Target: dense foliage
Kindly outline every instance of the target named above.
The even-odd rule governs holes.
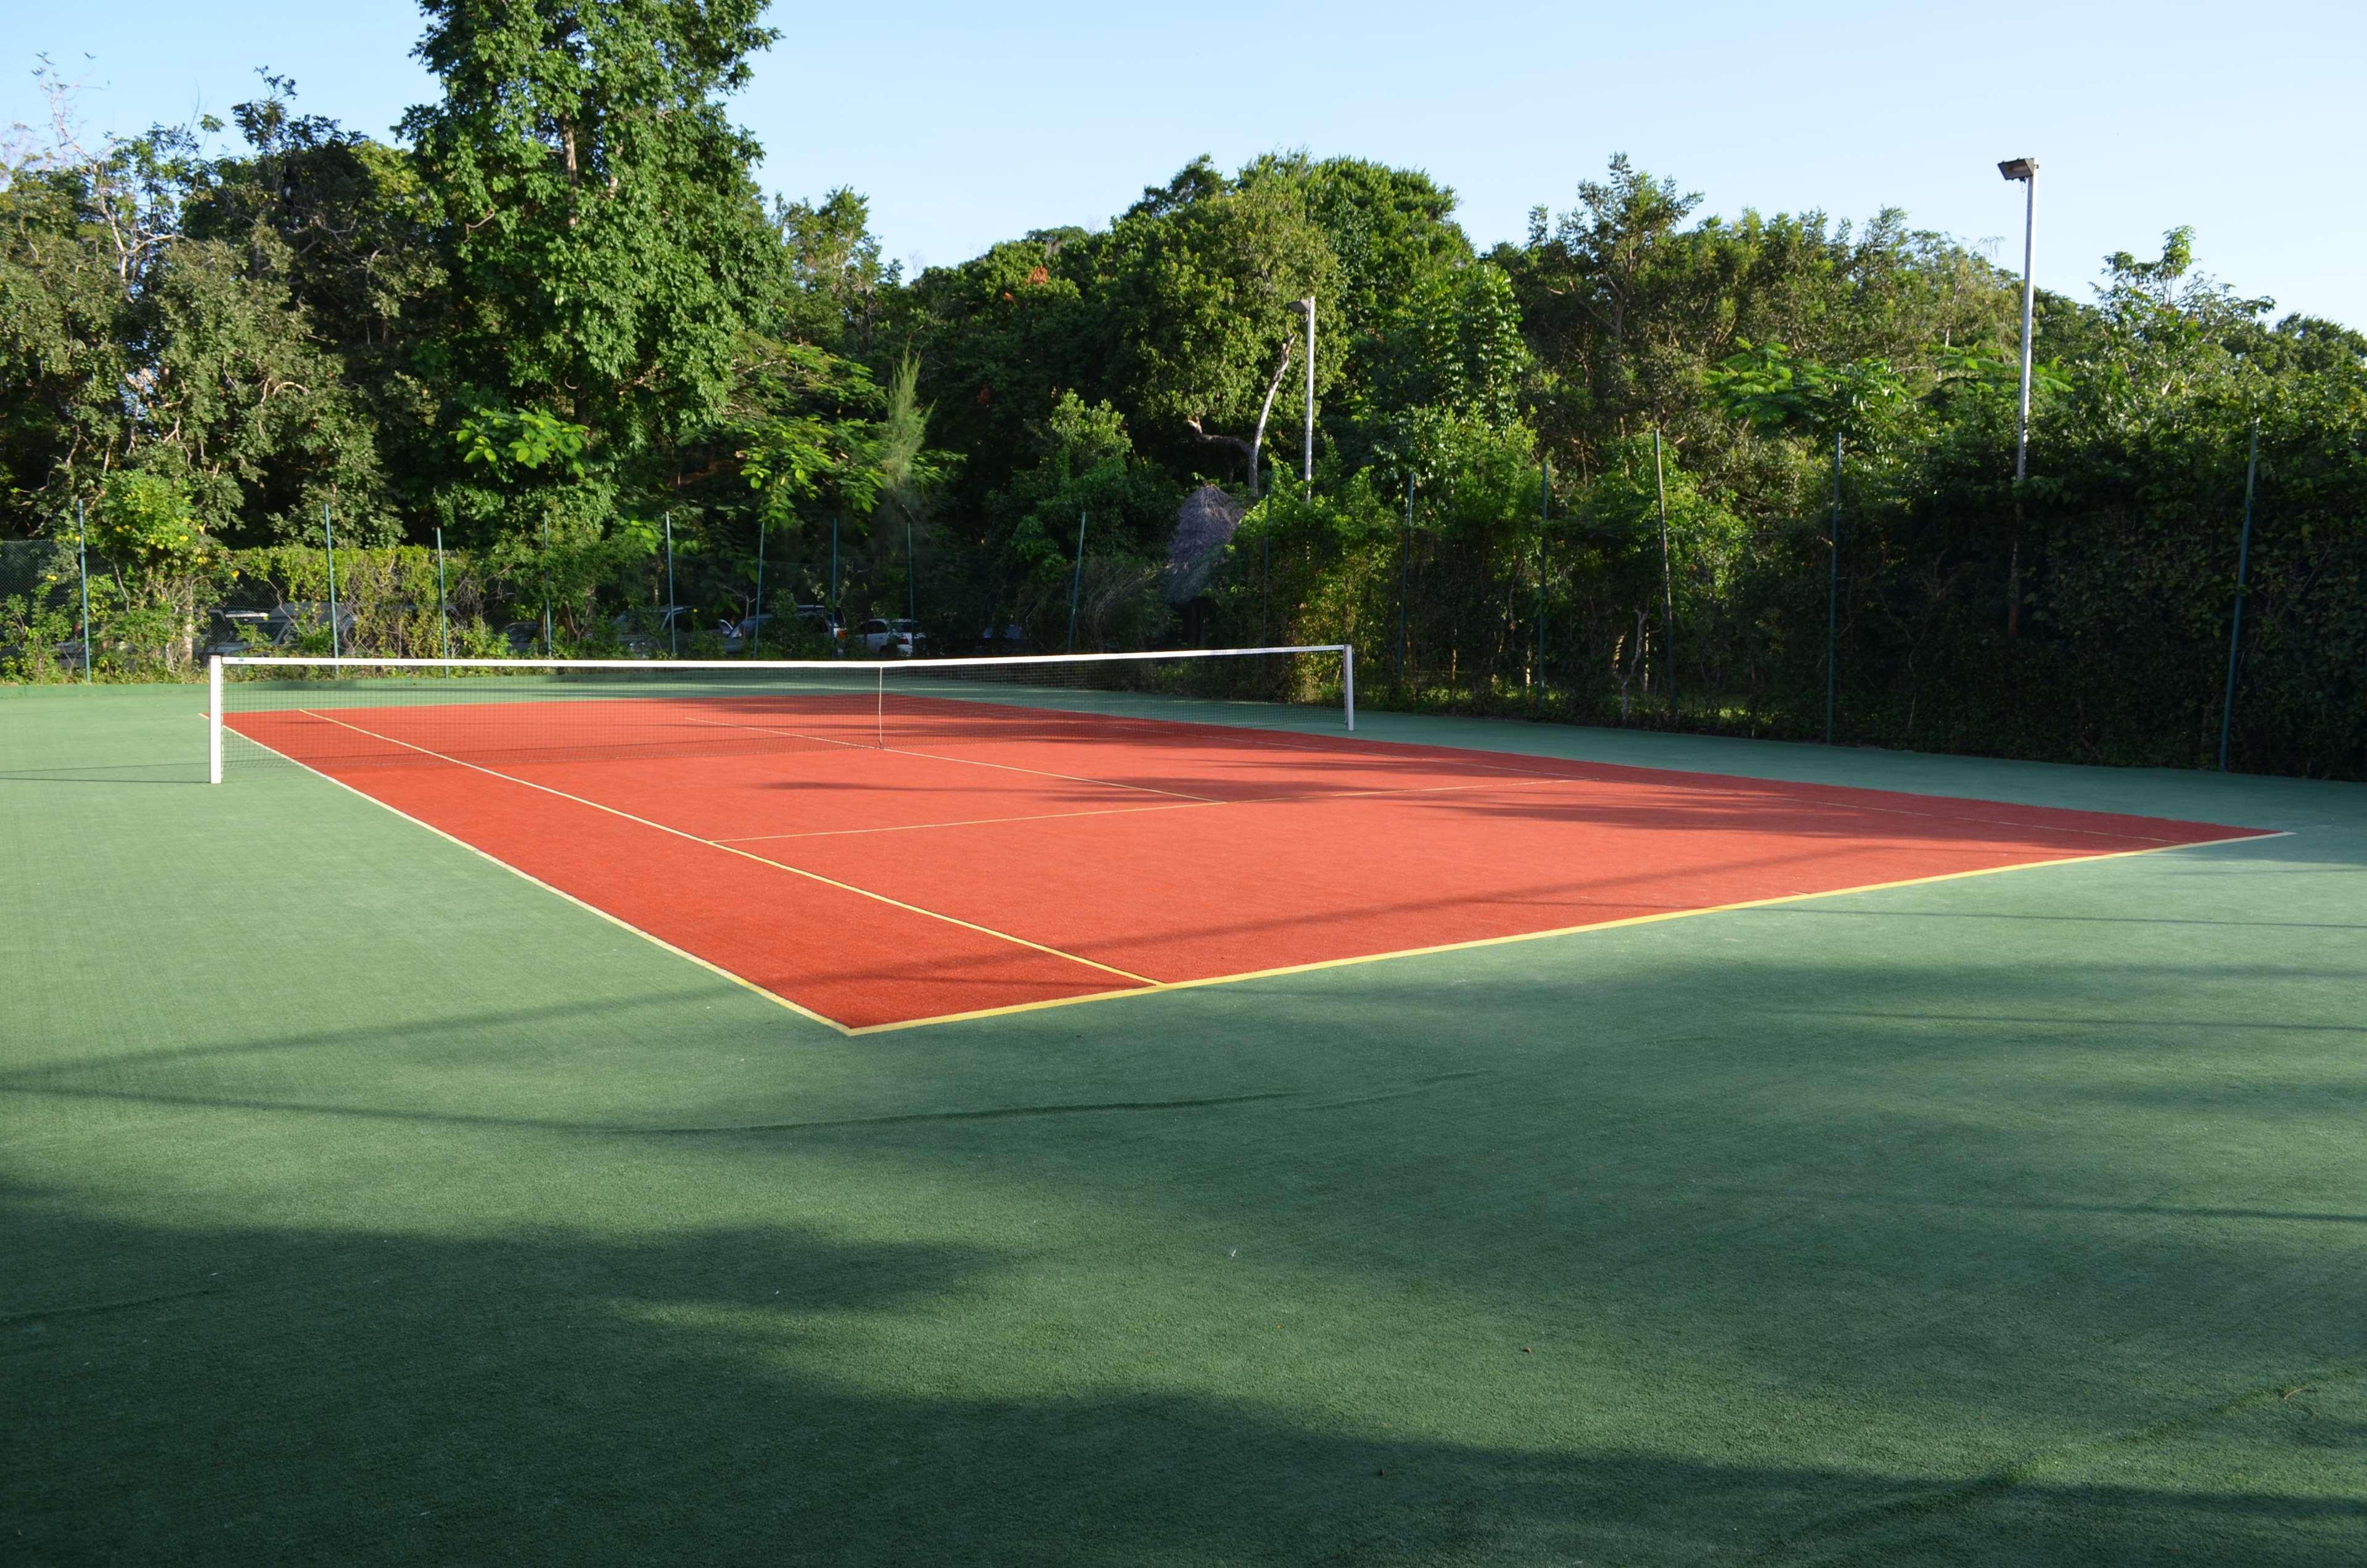
[[[421,562],[438,535],[465,564],[470,647],[549,609],[561,648],[602,651],[664,598],[663,540],[674,540],[675,596],[709,625],[753,608],[761,554],[768,608],[833,597],[851,617],[915,608],[941,653],[1014,623],[1031,647],[1063,646],[1073,592],[1082,644],[1353,639],[1375,702],[1795,736],[1836,739],[2079,760],[2194,765],[2215,756],[2248,475],[2254,512],[2234,750],[2237,767],[2360,778],[2367,754],[2367,338],[2236,294],[2199,272],[2183,230],[2153,255],[2108,257],[2092,301],[2040,295],[2029,480],[2014,481],[2019,279],[1898,214],[1695,217],[1698,199],[1618,159],[1515,243],[1478,255],[1454,219],[1454,195],[1421,172],[1286,153],[1228,172],[1197,159],[1099,229],[1040,229],[910,279],[884,259],[858,194],[764,205],[726,103],[770,40],[760,0],[429,0],[419,54],[444,85],[388,144],[297,109],[294,84],[271,76],[230,119],[86,146],[55,81],[56,123],[0,166],[0,655],[17,676],[48,672],[81,610],[61,596],[83,528],[96,562],[105,670],[186,667],[209,607],[311,597],[294,564],[323,534],[390,565],[379,642],[416,642]],[[1208,592],[1175,605],[1165,571],[1181,501],[1214,483],[1247,511]],[[1313,477],[1302,477],[1310,301],[1314,335]]]

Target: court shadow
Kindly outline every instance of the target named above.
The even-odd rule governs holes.
[[[53,1193],[9,1210],[10,1231],[57,1264],[34,1307],[2,1317],[17,1386],[17,1456],[0,1484],[17,1550],[28,1562],[617,1562],[1053,1564],[1818,1562],[1865,1551],[1883,1562],[2139,1562],[2173,1540],[2186,1555],[2259,1563],[2334,1562],[2367,1515],[2356,1495],[2113,1477],[2070,1482],[1998,1470],[1902,1474],[1829,1465],[1731,1461],[1567,1436],[1542,1446],[1451,1440],[1308,1412],[1282,1417],[1253,1357],[1222,1380],[1152,1346],[1015,1341],[979,1298],[1017,1258],[974,1247],[847,1242],[792,1224],[755,1223],[639,1238],[546,1229],[460,1235],[269,1227],[149,1227],[78,1213]],[[2316,1415],[2273,1400],[2250,1413],[2295,1432]],[[2139,1459],[2176,1443],[2175,1432],[2130,1437]]]
[[[207,785],[209,780],[203,767],[182,763],[88,767],[0,771],[0,782],[26,783]]]

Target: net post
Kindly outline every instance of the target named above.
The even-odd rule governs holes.
[[[1345,727],[1350,732],[1354,732],[1355,725],[1354,651],[1353,644],[1342,644],[1341,650],[1343,660],[1343,687]]]
[[[209,658],[209,783],[219,785],[223,781],[223,664],[221,654],[211,654]]]

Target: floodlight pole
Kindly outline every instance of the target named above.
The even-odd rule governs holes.
[[[1311,499],[1313,439],[1315,420],[1316,376],[1316,298],[1310,296],[1298,302],[1306,314],[1306,401],[1303,440],[1302,478],[1308,495]]]
[[[839,624],[840,613],[838,583],[839,570],[838,544],[839,540],[839,517],[833,514],[832,528],[829,608],[831,639],[833,657],[844,656],[844,627]]]
[[[671,528],[671,510],[664,514],[663,520],[667,578],[667,604],[664,610],[670,637],[670,656],[679,659],[679,608],[675,601],[674,553]]]
[[[2022,305],[2015,489],[2015,531],[2010,553],[2008,622],[2009,636],[2019,635],[2019,548],[2021,541],[2033,378],[2034,290],[2034,211],[2036,160],[2025,157],[2002,161],[1999,166],[2003,178],[2025,184],[2025,253]]]

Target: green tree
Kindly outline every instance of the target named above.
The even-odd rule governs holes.
[[[517,413],[536,407],[593,432],[585,460],[612,476],[665,472],[680,442],[708,428],[726,408],[739,340],[780,285],[784,255],[749,172],[758,146],[727,119],[721,98],[748,81],[747,57],[777,36],[758,24],[763,0],[718,0],[692,6],[658,0],[537,1],[428,0],[429,28],[416,51],[445,85],[441,102],[413,109],[402,121],[425,182],[439,200],[439,233],[456,293],[445,369],[461,406]]]
[[[1226,182],[1202,158],[1165,188],[1150,190],[1092,251],[1091,299],[1103,350],[1104,385],[1116,403],[1156,430],[1187,432],[1198,445],[1232,454],[1225,465],[1257,494],[1263,442],[1274,409],[1292,407],[1290,369],[1304,345],[1304,317],[1292,308],[1300,299],[1314,298],[1319,322],[1339,296],[1339,267],[1322,230],[1308,215],[1304,190],[1281,181]],[[1341,359],[1318,356],[1317,394],[1341,378]]]

